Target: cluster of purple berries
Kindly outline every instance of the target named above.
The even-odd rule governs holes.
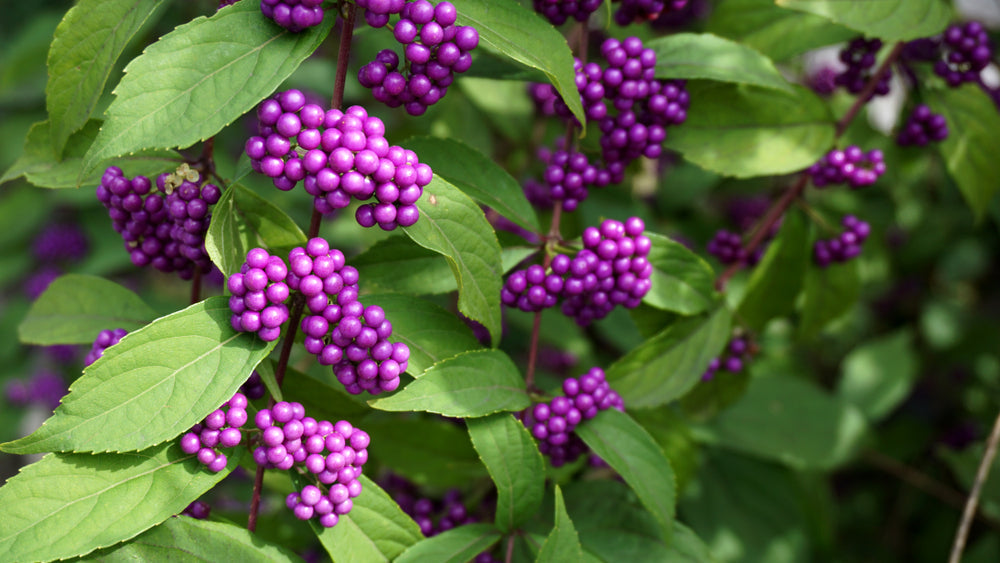
[[[256,248],[249,251],[240,271],[228,277],[227,286],[231,294],[229,305],[232,312],[231,323],[234,330],[245,332],[255,332],[264,341],[274,341],[279,337],[281,326],[289,319],[289,311],[285,304],[290,294],[289,287],[285,280],[288,276],[288,269],[282,257],[270,255],[264,248]]]
[[[589,187],[606,187],[611,181],[610,173],[594,164],[582,152],[561,150],[552,151],[547,147],[539,147],[538,152],[539,160],[546,165],[543,175],[544,184],[547,189],[541,190],[543,198],[553,201],[562,201],[564,210],[573,211],[587,196]]]
[[[247,397],[238,392],[219,408],[208,414],[203,420],[182,436],[180,443],[181,448],[184,453],[197,456],[198,461],[214,472],[222,471],[228,463],[227,456],[216,448],[233,448],[242,442],[242,433],[240,429],[248,420],[247,408],[248,402]]]
[[[815,263],[822,267],[826,267],[833,262],[845,262],[859,255],[861,251],[861,246],[871,232],[869,224],[852,215],[847,215],[842,220],[842,225],[845,229],[840,235],[832,239],[824,240],[817,240],[814,245],[813,254]]]
[[[289,256],[290,273],[287,281],[291,287],[304,295],[309,313],[301,321],[306,350],[317,357],[319,363],[331,366],[336,377],[351,394],[358,394],[364,391],[374,394],[397,389],[400,382],[399,375],[408,368],[409,349],[405,343],[393,343],[388,340],[392,333],[392,326],[381,307],[373,305],[365,307],[358,299],[358,273],[355,268],[345,265],[344,255],[338,249],[331,249],[326,241],[320,238],[309,240],[306,247],[293,249]]]
[[[756,265],[759,261],[763,254],[764,249],[763,245],[752,253],[748,253],[743,245],[741,235],[735,232],[723,229],[721,229],[715,233],[713,239],[707,244],[707,251],[724,264],[728,264],[741,263],[750,266]]]
[[[630,37],[620,41],[611,37],[602,43],[601,52],[607,64],[606,69],[595,63],[584,64],[576,60],[576,85],[588,119],[596,121],[601,132],[600,141],[603,165],[596,168],[598,174],[596,182],[584,182],[582,187],[560,197],[552,193],[548,197],[554,201],[573,200],[573,206],[585,197],[588,185],[604,186],[603,177],[610,183],[622,182],[627,165],[639,157],[657,158],[661,155],[667,127],[680,124],[686,120],[689,97],[682,81],[668,81],[655,79],[656,54],[654,50],[645,47],[638,37]],[[565,103],[550,85],[529,85],[529,92],[541,112],[546,115],[557,115],[569,121],[574,120]],[[566,192],[565,186],[545,181],[549,191]]]
[[[924,146],[929,142],[938,142],[946,139],[949,133],[947,123],[943,115],[933,113],[927,105],[921,104],[916,106],[899,132],[897,138],[897,143],[901,146]]]
[[[840,61],[846,65],[845,69],[834,77],[835,84],[845,87],[851,94],[860,94],[871,77],[873,68],[876,62],[876,56],[882,45],[882,41],[876,38],[867,40],[862,37],[857,37],[851,41],[839,54]],[[891,73],[886,73],[879,82],[872,95],[887,95],[890,90]]]
[[[60,405],[62,397],[68,392],[67,384],[59,374],[48,371],[37,371],[26,380],[14,379],[8,381],[5,388],[5,397],[10,404],[18,406],[36,405],[53,410]]]
[[[221,191],[215,184],[199,184],[199,174],[183,165],[177,173],[162,173],[156,180],[156,191],[148,178],[139,175],[130,181],[118,167],[112,166],[106,170],[96,191],[97,197],[108,210],[115,230],[121,234],[133,264],[140,267],[150,265],[163,272],[177,272],[182,279],[190,279],[196,271],[207,273],[212,265],[203,244],[211,217],[211,207],[220,199]]]
[[[306,485],[300,492],[290,493],[286,498],[286,504],[300,520],[317,519],[322,527],[334,527],[342,515],[347,514],[353,507],[353,499],[361,493],[362,485],[358,478],[368,458],[369,435],[343,419],[335,424],[325,420],[319,421],[305,415],[304,407],[300,403],[283,401],[259,411],[255,417],[255,424],[261,431],[261,444],[253,452],[255,462],[263,467],[287,470],[298,464],[314,476],[319,485]]]
[[[375,27],[384,27],[388,22],[389,16],[398,13],[400,18],[393,27],[394,38],[404,46],[405,65],[401,70],[399,56],[392,49],[380,50],[375,60],[363,66],[357,76],[362,86],[371,89],[375,99],[391,107],[403,106],[407,113],[417,116],[444,97],[456,74],[466,72],[472,65],[471,51],[479,45],[479,34],[473,26],[456,26],[457,11],[451,2],[441,1],[436,6],[427,0],[415,0],[404,3],[390,0],[368,0],[358,2],[359,6],[366,8],[366,22]]]
[[[949,86],[955,87],[968,82],[978,82],[980,78],[980,72],[992,61],[992,48],[988,34],[980,22],[970,21],[960,25],[952,25],[944,33],[941,39],[943,50],[943,59],[937,61],[934,66],[934,72],[946,80]]]
[[[702,376],[702,381],[707,381],[713,379],[718,371],[721,370],[735,374],[742,371],[751,357],[751,351],[748,339],[744,337],[736,337],[730,341],[723,356],[714,358],[710,362]]]
[[[102,330],[94,341],[90,350],[87,354],[84,360],[84,367],[89,366],[102,356],[107,348],[116,344],[127,334],[127,330],[120,328],[112,329]]]
[[[257,371],[253,371],[247,381],[242,384],[239,390],[242,393],[250,400],[254,400],[262,398],[266,393],[266,387],[261,377]]]
[[[620,4],[614,15],[615,22],[619,25],[626,26],[632,23],[639,23],[656,19],[665,11],[678,11],[684,9],[688,3],[688,0],[620,0]]]
[[[521,413],[522,421],[539,443],[539,450],[550,458],[552,464],[555,468],[573,461],[588,450],[586,446],[574,433],[575,428],[583,421],[591,419],[601,411],[613,408],[624,412],[624,404],[622,398],[609,385],[601,368],[595,366],[585,374],[577,378],[568,378],[563,381],[562,388],[564,395],[560,395],[545,403],[539,403]]]
[[[853,144],[842,150],[836,149],[830,151],[822,158],[806,170],[815,186],[821,188],[829,185],[846,183],[855,189],[871,185],[886,171],[882,150],[874,149],[866,152]]]
[[[261,0],[260,7],[264,16],[272,20],[280,26],[292,32],[299,32],[303,30],[320,24],[324,16],[324,11],[321,6],[323,0]]]
[[[32,252],[38,261],[44,263],[71,262],[79,261],[87,255],[89,244],[86,234],[77,225],[70,223],[60,223],[48,226],[37,235],[32,244]]]
[[[551,23],[556,26],[561,25],[571,18],[584,23],[590,16],[594,12],[603,4],[603,0],[533,0],[533,7],[535,11],[543,16]]]
[[[652,266],[647,258],[651,245],[649,238],[643,235],[644,224],[640,218],[632,217],[624,223],[608,218],[599,227],[587,227],[582,236],[584,247],[574,258],[561,254],[556,255],[551,262],[551,271],[547,273],[542,265],[535,265],[513,272],[507,279],[501,292],[501,300],[504,305],[528,312],[536,312],[554,306],[562,299],[562,312],[582,326],[603,318],[617,305],[635,308],[651,287]]]
[[[398,146],[390,146],[385,137],[385,125],[379,118],[372,116],[361,106],[353,106],[344,111],[333,109],[324,111],[319,105],[307,103],[304,93],[294,89],[279,93],[261,103],[257,111],[261,135],[248,138],[245,148],[254,170],[271,177],[275,186],[282,190],[290,190],[301,180],[306,191],[313,196],[315,210],[326,214],[350,205],[352,197],[360,201],[376,199],[359,207],[355,215],[360,225],[367,227],[377,225],[385,231],[412,225],[420,218],[416,203],[434,176],[430,166],[419,162],[415,153]]]

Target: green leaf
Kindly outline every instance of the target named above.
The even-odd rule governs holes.
[[[656,77],[663,79],[704,79],[753,85],[793,93],[789,84],[766,56],[755,50],[730,40],[707,33],[677,33],[648,42],[645,47],[654,49],[657,56]]]
[[[26,344],[44,345],[63,344],[92,344],[101,330],[121,328],[131,331],[141,328],[157,317],[156,313],[135,293],[115,283],[99,277],[75,274],[69,274],[56,278],[32,305],[27,315],[18,328],[19,340]]]
[[[818,48],[843,42],[856,36],[857,32],[834,23],[825,18],[811,14],[778,7],[773,0],[726,0],[715,7],[707,23],[707,31],[737,41],[766,55],[777,61],[782,61]]]
[[[756,561],[772,563],[796,563],[810,560],[812,553],[807,531],[809,517],[796,475],[786,468],[724,451],[709,451],[698,475],[698,479],[680,502],[679,509],[686,522],[705,543],[718,561]]]
[[[442,361],[425,371],[422,376],[391,396],[370,401],[372,408],[388,411],[421,411],[432,412],[452,417],[479,417],[502,411],[517,411],[528,407],[530,403],[520,372],[506,353],[496,350],[480,350],[464,353]]]
[[[778,461],[797,468],[831,469],[850,459],[859,445],[867,430],[865,418],[858,409],[841,399],[828,394],[810,382],[787,376],[768,376],[752,380],[743,398],[703,427],[697,429],[695,437],[713,444]]]
[[[50,454],[23,469],[0,489],[0,505],[4,506],[4,517],[0,519],[0,551],[8,561],[43,561],[73,557],[129,539],[184,509],[188,504],[210,489],[236,467],[239,457],[237,449],[229,458],[227,467],[219,473],[210,472],[192,456],[184,454],[177,445],[164,444],[139,452],[112,454]]]
[[[682,319],[670,325],[632,350],[609,367],[607,371],[607,378],[612,387],[620,394],[629,408],[648,408],[662,405],[681,397],[699,381],[708,364],[724,347],[730,336],[731,315],[726,307],[720,307],[711,314]]]
[[[657,521],[661,529],[662,537],[669,540],[673,527],[675,507],[675,479],[670,463],[652,437],[637,423],[626,414],[613,409],[600,412],[595,418],[578,425],[576,432],[590,448],[616,471],[633,490],[641,502]]]
[[[519,182],[487,156],[473,148],[457,140],[431,137],[415,137],[406,141],[402,144],[417,153],[421,162],[429,164],[433,169],[434,173],[449,182],[479,203],[490,207],[514,222],[533,232],[538,232],[540,228],[537,217]]]
[[[323,371],[327,377],[322,378],[287,367],[281,391],[287,400],[300,402],[311,415],[318,420],[352,419],[367,414],[371,411],[361,398],[348,394],[344,386],[335,379],[331,368],[318,365],[313,371]]]
[[[58,158],[52,153],[51,126],[48,121],[35,123],[26,137],[23,155],[0,178],[1,183],[23,176],[35,186],[50,188],[75,188],[79,186],[97,186],[105,166],[113,163],[107,160],[100,163],[93,172],[81,177],[83,158],[97,136],[102,121],[90,120],[81,129],[70,136],[66,144],[63,158]],[[149,150],[114,159],[113,164],[120,167],[128,178],[140,175],[151,176],[176,167],[181,161],[179,155],[170,151]]]
[[[913,342],[913,334],[907,330],[901,330],[868,342],[850,352],[843,361],[841,378],[838,383],[837,394],[860,409],[873,422],[881,419],[888,415],[908,396],[918,374],[918,358]]]
[[[361,298],[363,304],[380,306],[385,312],[393,327],[392,341],[404,342],[410,350],[407,372],[417,378],[434,364],[463,352],[482,347],[468,326],[456,316],[432,302],[417,298],[403,295],[381,294],[383,295],[366,295]]]
[[[165,1],[161,0],[82,0],[68,11],[56,30],[48,55],[49,80],[46,86],[46,106],[52,125],[51,148],[56,155],[61,154],[68,138],[85,124],[97,105],[107,81],[119,57],[132,38],[151,19],[156,20]]]
[[[522,422],[507,414],[499,414],[488,417],[467,420],[467,426],[472,442],[495,484],[497,489],[497,506],[495,524],[504,532],[512,532],[533,516],[541,505],[544,492],[544,481],[545,473],[543,459],[534,441]]]
[[[562,492],[559,486],[555,484],[555,522],[552,530],[539,551],[536,562],[578,561],[582,559],[583,555],[578,535],[566,510]]]
[[[856,260],[845,263],[836,263],[824,268],[811,263],[806,269],[804,285],[804,300],[799,329],[801,335],[806,338],[812,338],[830,322],[840,317],[852,308],[856,303],[860,294],[860,282]]]
[[[408,548],[395,562],[400,563],[421,563],[431,561],[438,563],[465,563],[471,560],[477,555],[493,546],[501,538],[501,533],[492,524],[482,523],[476,523],[457,527],[419,542]]]
[[[95,552],[83,558],[82,561],[122,562],[151,561],[169,561],[179,563],[188,562],[229,561],[290,562],[301,560],[295,553],[283,547],[269,543],[245,529],[232,523],[201,520],[185,516],[172,517],[125,543]]]
[[[446,293],[457,290],[457,284],[450,265],[446,258],[437,252],[417,245],[414,241],[403,235],[394,235],[378,241],[359,255],[351,259],[351,264],[358,269],[361,283],[378,291],[389,292],[397,292],[409,295],[421,295]]]
[[[436,177],[425,189],[424,195],[417,203],[421,216],[417,223],[403,230],[418,245],[444,255],[448,261],[459,289],[458,309],[466,316],[483,324],[489,331],[495,344],[500,336],[500,291],[502,284],[502,267],[500,247],[494,232],[478,205],[451,184]]]
[[[773,318],[789,314],[794,310],[796,297],[801,290],[806,271],[810,264],[810,251],[807,225],[799,212],[794,211],[784,214],[783,222],[776,237],[770,244],[761,261],[754,269],[739,307],[739,316],[751,330],[759,331]]]
[[[685,315],[692,315],[706,311],[716,303],[718,295],[714,289],[715,275],[711,267],[704,260],[681,244],[663,236],[646,232],[652,243],[648,259],[654,267],[651,291],[643,298],[643,302],[659,309],[676,312]]]
[[[471,25],[477,29],[480,39],[479,47],[532,68],[541,69],[556,88],[576,118],[583,124],[585,119],[579,93],[575,83],[575,72],[573,66],[573,55],[562,34],[540,16],[518,2],[497,2],[489,0],[453,0],[453,4],[457,7],[459,25]]]
[[[948,171],[962,193],[977,219],[981,219],[990,206],[1000,186],[1000,163],[991,149],[994,134],[1000,127],[1000,116],[990,98],[976,86],[969,84],[956,89],[935,90],[928,92],[928,102],[934,111],[943,115],[948,123],[949,137],[937,144]]]
[[[84,375],[74,382],[51,418],[30,436],[1,445],[9,453],[38,453],[52,451],[77,451],[94,452],[139,450],[172,438],[186,431],[230,398],[258,364],[273,349],[275,342],[267,343],[248,333],[235,332],[230,325],[228,299],[219,295],[155,321],[127,335],[117,344],[108,348],[100,359],[84,370]]]
[[[952,16],[950,6],[940,0],[866,0],[861,3],[847,0],[774,0],[780,6],[821,16],[855,30],[867,36],[878,37],[887,42],[915,39],[932,36],[944,30]]]
[[[239,184],[234,184],[225,191],[212,210],[212,219],[206,236],[205,247],[209,256],[222,272],[229,275],[238,271],[246,259],[247,251],[261,246],[273,253],[283,253],[297,246],[305,246],[306,237],[298,226],[283,210]]]
[[[108,118],[85,159],[84,171],[89,172],[103,159],[149,148],[186,147],[210,137],[248,111],[277,88],[319,46],[331,29],[336,18],[326,18],[320,25],[300,33],[287,31],[262,16],[258,5],[251,2],[240,2],[217,12],[210,18],[200,17],[180,26],[145,49],[144,53],[126,65],[125,75],[115,90],[116,97],[107,110]]]
[[[363,428],[371,437],[371,443],[368,448],[369,452],[381,464],[406,477],[415,484],[436,487],[463,487],[473,480],[485,477],[486,471],[475,450],[468,434],[462,426],[438,417],[407,418],[403,419],[398,417],[384,418],[369,417],[364,420]],[[414,440],[414,436],[419,436],[420,440]]]
[[[727,176],[748,177],[781,174],[804,169],[820,158],[832,145],[834,137],[833,119],[827,106],[817,95],[802,87],[794,86],[792,93],[757,87],[717,82],[700,81],[687,84],[692,102],[684,125],[670,129],[664,146],[682,152],[687,159],[704,168]]]
[[[397,557],[411,546],[417,545],[422,537],[418,525],[402,511],[393,499],[376,484],[363,474],[358,477],[362,484],[362,493],[353,499],[353,507],[350,513],[341,516],[337,525],[331,528],[324,528],[313,518],[309,522],[323,546],[334,561],[355,562],[377,562],[400,561]]]

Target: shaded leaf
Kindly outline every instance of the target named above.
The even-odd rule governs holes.
[[[38,453],[50,451],[129,451],[142,449],[170,439],[186,431],[231,397],[260,361],[268,355],[276,342],[265,343],[252,334],[236,332],[230,327],[228,299],[219,295],[159,319],[127,335],[117,344],[111,347],[74,382],[51,418],[30,436],[1,445],[8,453]]]
[[[670,463],[652,437],[638,424],[625,413],[612,409],[601,412],[594,418],[579,425],[575,431],[590,448],[616,471],[633,490],[641,502],[657,521],[661,529],[662,537],[669,540],[673,528],[676,496],[674,475]]]
[[[466,422],[472,442],[495,484],[497,489],[497,506],[495,523],[502,531],[511,532],[537,513],[542,501],[545,472],[542,457],[533,439],[523,424],[508,414],[498,414],[483,418],[471,419]]]
[[[457,7],[459,25],[473,25],[479,33],[480,48],[542,71],[559,92],[572,112],[581,123],[586,121],[576,84],[572,53],[563,36],[538,14],[516,2],[497,2],[489,0],[454,0],[453,4]]]
[[[397,559],[395,563],[416,563],[431,561],[443,563],[465,563],[471,560],[477,555],[493,546],[500,539],[501,534],[492,524],[482,523],[477,523],[461,526],[423,540],[410,547]]]
[[[370,405],[376,409],[390,411],[426,411],[453,417],[479,417],[502,411],[517,411],[528,407],[530,402],[520,373],[507,354],[498,350],[480,350],[461,354],[445,360],[426,370],[422,376],[391,396],[370,401]]]
[[[707,23],[707,31],[738,41],[742,44],[757,50],[777,61],[781,61],[817,48],[846,41],[856,36],[857,32],[837,24],[824,17],[779,7],[773,0],[727,0],[717,5]]]
[[[540,231],[538,219],[519,182],[487,156],[473,148],[457,140],[431,137],[414,137],[402,143],[408,148],[416,152],[422,162],[429,164],[433,169],[435,174],[446,180],[481,204],[492,208],[509,219],[534,232]]]
[[[161,0],[81,0],[68,11],[56,30],[48,55],[49,80],[46,86],[46,107],[52,124],[51,147],[54,154],[60,155],[70,135],[84,125],[97,105],[106,83],[119,57],[132,38],[149,20],[156,20],[165,1]]]
[[[801,214],[795,210],[784,215],[783,223],[776,237],[771,243],[760,262],[754,269],[739,307],[739,315],[751,330],[760,330],[773,318],[789,314],[794,310],[796,297],[801,290],[806,270],[810,263],[810,250],[807,226]]]
[[[913,334],[907,330],[901,330],[867,342],[851,351],[842,363],[842,374],[837,386],[837,394],[860,409],[872,421],[880,420],[892,412],[909,394],[918,374],[918,359],[913,340]]]
[[[555,490],[555,518],[554,527],[540,549],[536,561],[539,562],[576,561],[582,560],[583,554],[578,535],[566,510],[561,489],[557,484]]]
[[[8,561],[40,561],[73,557],[129,539],[182,510],[232,471],[238,463],[238,449],[229,456],[227,468],[217,474],[209,471],[192,456],[184,454],[177,445],[164,444],[139,452],[112,454],[50,454],[23,469],[0,489],[0,503],[4,507],[4,517],[0,519],[0,551]]]
[[[806,270],[804,285],[804,298],[799,330],[801,335],[807,338],[811,338],[821,331],[828,323],[842,316],[854,306],[860,294],[860,283],[857,260],[844,263],[835,263],[823,268],[812,263]]]
[[[797,378],[784,376],[771,376],[753,379],[744,397],[704,426],[697,429],[696,436],[701,440],[731,449],[782,462],[793,467],[828,469],[838,466],[851,458],[867,431],[867,425],[860,411],[842,399],[829,395],[811,383]]]
[[[681,397],[698,382],[710,362],[724,347],[730,336],[731,315],[726,307],[719,307],[714,313],[679,320],[645,341],[610,366],[607,371],[607,378],[612,387],[620,394],[629,408],[645,408],[659,406]]]
[[[280,208],[239,184],[234,184],[225,191],[212,209],[212,219],[206,236],[205,247],[209,256],[224,274],[229,275],[239,271],[249,250],[258,247],[266,248],[273,254],[284,254],[293,247],[306,245],[306,237],[296,223]]]
[[[671,311],[686,315],[691,315],[707,311],[717,300],[717,294],[714,288],[715,276],[714,271],[704,260],[681,244],[666,237],[652,233],[646,233],[652,243],[648,259],[654,267],[651,290],[643,299],[644,303],[663,310]]]
[[[867,0],[861,3],[842,0],[774,0],[780,6],[821,16],[855,30],[867,36],[878,37],[887,42],[915,39],[934,35],[944,30],[952,16],[950,6],[940,0]]]
[[[698,81],[687,84],[692,102],[685,123],[669,131],[664,146],[682,152],[687,159],[704,168],[727,176],[748,177],[788,173],[806,168],[815,162],[832,146],[834,135],[833,119],[825,102],[804,87],[794,86],[791,93],[758,87],[717,82]]]
[[[370,454],[382,464],[417,484],[435,487],[460,487],[468,484],[470,480],[486,477],[486,471],[475,450],[468,434],[463,427],[437,417],[431,418],[382,418],[368,417],[363,424],[364,429],[371,437],[371,443],[368,448]],[[414,440],[414,436],[419,436],[420,440]]]
[[[791,93],[792,89],[789,84],[775,67],[772,61],[754,49],[709,33],[677,33],[648,42],[644,45],[657,53],[656,77],[663,79],[704,79],[753,85],[785,91]]]
[[[417,203],[421,216],[415,225],[403,229],[407,235],[419,245],[439,253],[446,257],[458,284],[459,294],[458,306],[460,311],[468,317],[481,323],[489,330],[495,344],[500,336],[500,297],[502,266],[500,248],[493,230],[479,206],[454,186],[436,177],[425,189],[424,195]]]
[[[101,160],[147,148],[186,147],[208,138],[251,109],[261,100],[273,92],[320,44],[332,28],[335,18],[327,16],[321,24],[300,33],[293,33],[278,26],[261,15],[259,6],[251,2],[240,2],[216,12],[211,18],[200,17],[178,27],[145,49],[142,55],[132,60],[125,69],[125,75],[114,91],[116,97],[107,110],[108,117],[84,161],[84,173],[93,170]]]
[[[18,336],[22,343],[41,345],[66,344],[92,344],[101,330],[120,328],[133,331],[146,325],[156,317],[156,313],[135,293],[115,283],[100,277],[76,274],[68,274],[55,279],[32,305],[27,315],[18,327]]]

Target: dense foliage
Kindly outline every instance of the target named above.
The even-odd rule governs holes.
[[[1000,475],[991,475],[1000,379],[998,271],[1000,79],[992,43],[1000,14],[968,13],[942,0],[260,0],[77,0],[12,4],[0,24],[0,357],[5,405],[0,411],[0,561],[94,560],[573,561],[673,561],[942,560],[949,552],[974,562],[1000,559]],[[979,501],[970,530],[959,525],[968,498]]]

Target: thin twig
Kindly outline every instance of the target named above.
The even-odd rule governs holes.
[[[977,471],[973,486],[966,501],[961,521],[957,530],[950,556],[949,563],[959,563],[962,555],[973,519],[977,512],[978,501],[984,484],[991,469],[1000,439],[1000,415],[999,413],[987,442],[985,451]]]
[[[200,293],[202,277],[201,271],[197,266],[195,268],[191,282],[190,304],[194,304],[200,301]]]
[[[508,538],[504,559],[505,563],[511,563],[512,559],[515,542],[515,535],[512,533]]]
[[[343,95],[346,82],[346,77],[350,54],[350,48],[353,35],[356,6],[353,2],[347,5],[347,12],[342,19],[342,29],[340,37],[340,45],[338,51],[337,63],[334,86],[334,91],[331,100],[331,107],[335,109],[341,108],[343,101]]]

